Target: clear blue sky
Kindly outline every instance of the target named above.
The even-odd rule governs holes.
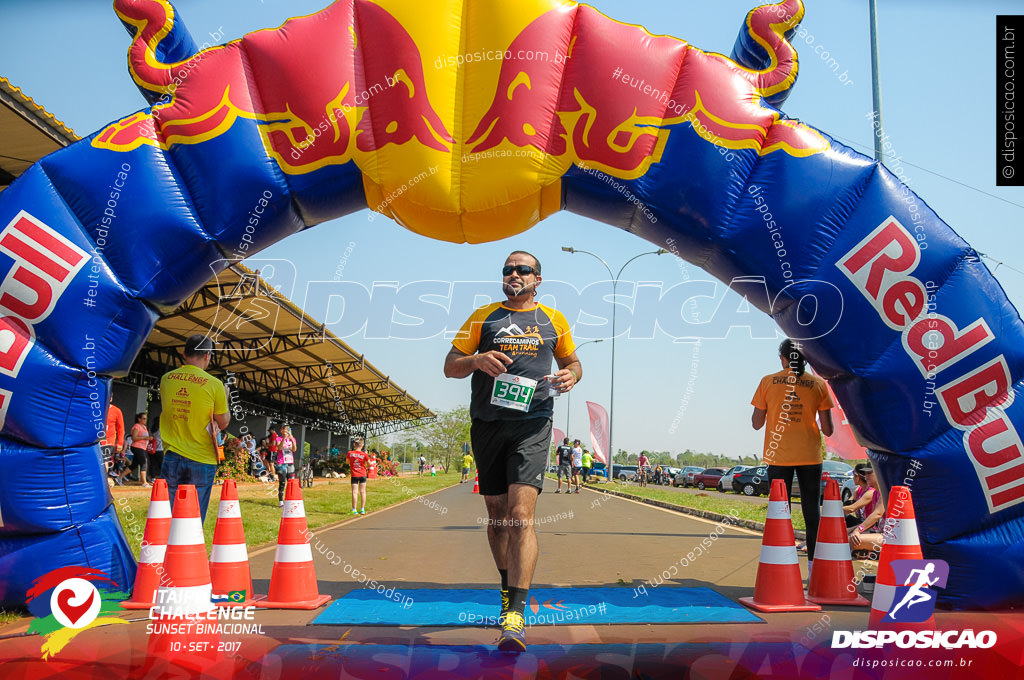
[[[1024,271],[1023,188],[995,188],[995,16],[1020,11],[1019,3],[982,0],[969,3],[940,0],[895,2],[879,2],[884,121],[886,130],[914,190],[974,247]],[[477,247],[428,241],[378,216],[371,224],[365,211],[293,236],[260,255],[293,260],[298,274],[293,298],[301,305],[308,280],[331,280],[349,242],[355,242],[342,277],[370,287],[374,281],[494,280],[493,293],[498,297],[497,269],[510,249],[535,252],[544,264],[545,279],[565,281],[579,289],[608,277],[603,267],[593,258],[560,252],[565,244],[602,255],[616,271],[631,255],[654,249],[648,242],[614,228],[565,213],[555,215],[522,236]],[[776,339],[751,339],[749,332],[739,328],[724,338],[703,339],[693,395],[681,410],[694,347],[659,333],[652,339],[620,337],[616,344],[615,448],[681,451],[688,448],[737,456],[760,452],[762,436],[749,428],[749,401],[760,375],[777,370]],[[0,0],[0,72],[82,136],[145,105],[126,72],[125,53],[129,38],[107,2],[74,0]],[[871,99],[867,0],[806,0],[805,36],[793,40],[801,58],[799,79],[784,110],[865,153],[871,154]],[[729,53],[752,1],[724,0],[702,4],[685,0],[651,0],[629,3],[601,0],[592,4],[613,18],[646,26],[651,32],[677,36],[705,50]],[[344,339],[433,410],[468,403],[469,382],[443,379],[440,368],[449,343],[442,335],[416,340],[371,339],[359,332]],[[228,41],[256,29],[276,26],[290,16],[313,12],[328,4],[326,0],[179,0],[176,4],[198,44],[220,30]],[[587,430],[585,400],[608,404],[611,342],[605,341],[579,350],[587,376],[572,395],[571,435],[584,437]],[[623,282],[659,282],[665,289],[685,279],[711,280],[702,272],[669,256],[642,258],[625,270]],[[1024,302],[1024,276],[1001,266],[996,273],[1014,304]],[[813,51],[821,44],[854,84],[845,86]],[[564,429],[567,414],[563,396],[554,422]],[[736,310],[739,301],[729,297],[721,309]],[[760,337],[769,325],[763,321],[755,326]]]

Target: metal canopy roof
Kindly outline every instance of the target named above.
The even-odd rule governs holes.
[[[223,271],[169,315],[159,321],[132,367],[136,382],[154,384],[157,376],[181,363],[180,352],[186,338],[193,334],[209,334],[217,343],[210,371],[230,382],[249,412],[265,415],[280,415],[290,420],[338,432],[364,432],[375,435],[409,427],[424,419],[432,419],[435,415],[356,352],[261,279],[259,275],[238,263]]]
[[[154,387],[162,374],[181,363],[179,353],[188,335],[211,332],[219,343],[210,371],[233,380],[232,406],[259,415],[285,416],[291,421],[337,432],[363,432],[372,435],[403,429],[435,415],[353,350],[242,265],[233,265],[206,285],[179,308],[159,322],[132,367],[129,382]],[[0,192],[42,157],[81,139],[72,130],[0,75]]]
[[[36,103],[6,79],[0,76],[0,138],[3,142],[0,151],[0,191],[6,188],[18,176],[42,157],[80,139],[75,133]]]

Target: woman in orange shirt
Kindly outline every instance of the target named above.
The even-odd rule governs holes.
[[[788,496],[792,496],[793,475],[797,476],[801,493],[801,506],[806,525],[809,574],[813,560],[819,519],[820,480],[822,471],[821,434],[830,437],[834,430],[830,410],[833,406],[826,383],[820,378],[806,373],[806,361],[797,342],[787,339],[780,344],[779,353],[783,370],[763,377],[751,402],[753,407],[752,426],[756,431],[767,425],[764,442],[763,459],[768,468],[768,480],[784,479]]]

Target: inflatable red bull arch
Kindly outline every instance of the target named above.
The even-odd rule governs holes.
[[[814,371],[828,379],[888,486],[910,478],[925,555],[951,564],[945,602],[958,607],[1002,608],[1024,597],[1024,445],[1016,425],[1024,423],[1024,403],[1018,396],[1024,371],[1024,326],[1018,313],[973,249],[884,167],[779,110],[797,77],[797,53],[787,40],[804,14],[800,0],[757,7],[748,14],[730,58],[605,17],[590,7],[561,0],[468,0],[456,3],[341,0],[316,13],[200,52],[174,7],[165,0],[116,0],[114,9],[131,34],[129,72],[151,105],[38,162],[0,196],[0,423],[0,605],[21,604],[34,577],[61,565],[99,567],[128,588],[136,568],[107,489],[98,449],[112,377],[125,374],[161,312],[174,308],[226,265],[314,224],[370,208],[431,239],[477,243],[509,237],[563,208],[617,226],[659,245],[671,242],[682,257],[724,281],[763,276],[769,295],[753,302],[791,337],[801,339]]]

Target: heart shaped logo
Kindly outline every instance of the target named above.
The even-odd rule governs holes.
[[[86,601],[80,605],[75,605],[71,604],[71,600],[75,597],[76,593],[69,589],[61,591],[58,595],[57,600],[60,611],[66,616],[72,624],[77,623],[90,609],[95,598],[95,591],[90,592]]]
[[[93,622],[98,616],[102,603],[96,588],[91,582],[81,578],[70,578],[60,583],[54,590],[51,596],[50,603],[51,612],[58,623],[69,628],[84,628]]]

